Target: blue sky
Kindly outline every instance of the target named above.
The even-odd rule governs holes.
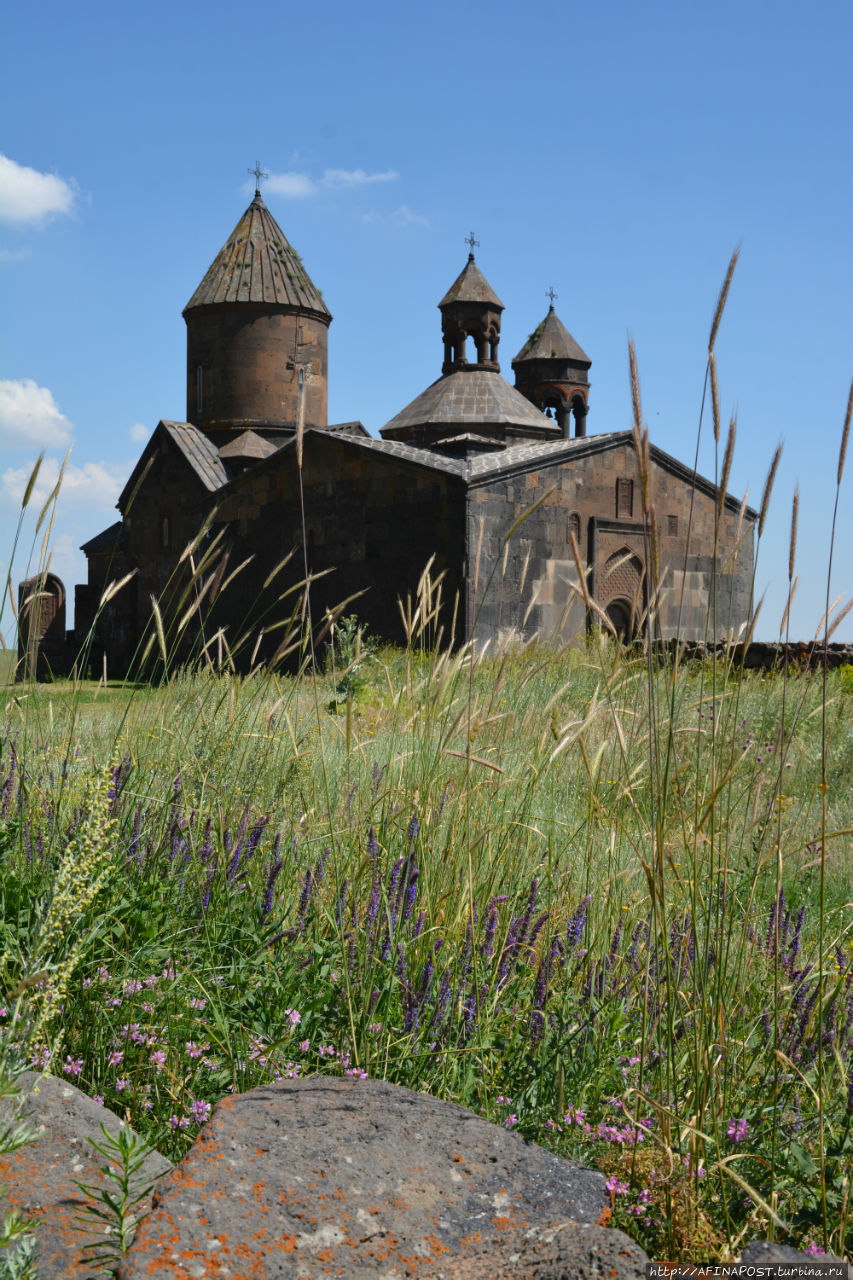
[[[775,639],[785,603],[791,494],[798,483],[801,497],[793,635],[807,639],[821,618],[839,443],[853,367],[853,168],[851,161],[853,10],[848,3],[685,3],[508,4],[410,6],[380,2],[310,6],[260,0],[249,6],[153,0],[144,5],[5,3],[0,153],[0,276],[4,301],[0,374],[0,560],[8,551],[24,479],[40,446],[46,448],[45,482],[55,476],[66,446],[73,447],[54,531],[55,566],[68,584],[85,579],[78,545],[115,519],[114,502],[145,439],[161,417],[185,417],[185,304],[251,197],[255,159],[271,174],[264,197],[335,315],[330,334],[330,420],[360,419],[374,433],[441,372],[438,301],[466,260],[465,235],[476,232],[478,264],[506,306],[500,354],[504,370],[548,308],[545,291],[553,284],[561,318],[592,359],[589,432],[630,426],[626,335],[635,337],[651,440],[685,462],[693,462],[711,316],[729,257],[739,242],[742,251],[717,347],[723,413],[737,413],[737,445],[730,489],[758,504],[771,455],[781,440],[785,447],[758,567],[758,590],[768,592],[757,634]],[[853,593],[853,454],[844,479],[832,595]],[[713,477],[715,456],[706,422],[699,467]],[[853,614],[834,637],[853,639]]]

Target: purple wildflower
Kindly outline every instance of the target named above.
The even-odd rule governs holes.
[[[749,1127],[748,1122],[742,1118],[732,1118],[729,1122],[727,1130],[727,1134],[729,1138],[734,1145],[740,1145],[745,1139],[748,1133]]]
[[[297,926],[300,931],[304,930],[305,926],[305,917],[310,903],[313,886],[313,875],[310,866],[306,871],[302,889],[300,896],[298,911]]]
[[[205,1124],[209,1117],[211,1109],[211,1104],[207,1102],[197,1100],[192,1103],[189,1110],[189,1117],[191,1121],[199,1125]]]

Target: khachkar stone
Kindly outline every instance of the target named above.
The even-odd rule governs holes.
[[[18,663],[16,671],[16,679],[35,678],[41,679],[65,673],[67,660],[66,645],[66,592],[62,582],[54,573],[44,572],[20,583],[18,590]]]

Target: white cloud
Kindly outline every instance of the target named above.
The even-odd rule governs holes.
[[[15,262],[24,260],[31,256],[31,249],[27,246],[17,250],[11,250],[4,248],[0,248],[0,262]]]
[[[390,224],[397,227],[416,226],[430,227],[429,220],[424,216],[418,214],[407,206],[403,205],[388,215],[375,210],[371,210],[362,214],[362,222],[368,225],[385,225]]]
[[[407,206],[402,205],[391,214],[391,220],[395,225],[402,226],[407,226],[420,225],[425,227],[429,227],[429,221],[425,216],[417,214]]]
[[[71,425],[68,420],[60,411],[49,388],[40,387],[33,379],[0,380],[0,442],[7,447],[54,448],[66,445],[71,442]]]
[[[108,511],[114,506],[131,470],[131,463],[86,462],[82,466],[68,465],[63,476],[58,505],[64,511],[84,508],[89,512]],[[30,501],[30,506],[37,510],[43,506],[56,484],[61,466],[59,458],[49,455],[44,458]],[[23,498],[32,470],[31,464],[18,468],[7,468],[0,478],[0,493],[19,506]]]
[[[400,177],[397,171],[389,170],[383,172],[367,173],[361,168],[353,170],[328,169],[323,172],[322,184],[327,187],[354,187],[371,184],[395,181]]]
[[[303,198],[315,194],[317,189],[316,185],[309,175],[304,173],[291,172],[278,174],[271,173],[266,183],[265,190],[287,198]]]
[[[139,443],[143,443],[148,440],[150,433],[149,429],[142,423],[134,423],[128,430],[128,435],[133,442]]]
[[[73,206],[76,194],[76,185],[53,174],[45,174],[20,164],[0,153],[0,219],[12,222],[28,222],[37,221],[54,214],[69,213]]]
[[[265,183],[264,190],[288,199],[300,199],[316,195],[322,189],[351,189],[367,185],[396,181],[400,175],[395,171],[391,170],[370,173],[360,168],[351,170],[337,169],[326,169],[320,178],[316,179],[306,172],[298,172],[270,173]],[[247,190],[252,189],[247,183]]]

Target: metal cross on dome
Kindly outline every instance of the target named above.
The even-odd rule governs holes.
[[[465,238],[465,242],[470,246],[472,257],[473,255],[473,251],[475,246],[479,248],[480,242],[475,239],[473,230],[471,231],[468,237]]]
[[[261,170],[260,164],[257,159],[254,169],[248,169],[248,173],[254,175],[256,180],[256,194],[260,194],[260,181],[269,177],[268,173]]]
[[[558,297],[558,295],[551,285],[546,292],[546,296],[549,298],[551,307],[553,309],[554,302]]]

